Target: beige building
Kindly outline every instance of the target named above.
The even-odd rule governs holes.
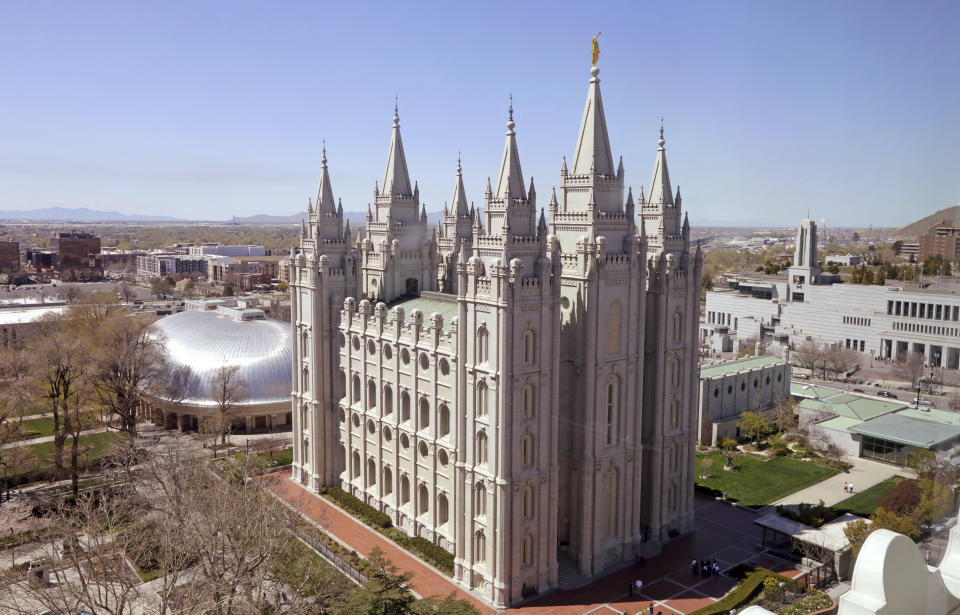
[[[498,608],[559,587],[562,568],[579,577],[598,575],[693,529],[694,449],[697,431],[697,324],[701,253],[690,249],[689,226],[669,177],[662,128],[648,195],[626,187],[623,164],[611,155],[597,69],[593,66],[572,164],[562,163],[559,189],[552,190],[546,209],[538,206],[534,182],[524,183],[512,106],[496,182],[487,184],[482,210],[469,206],[459,163],[452,200],[437,227],[429,227],[417,184],[410,181],[396,111],[383,181],[376,186],[363,233],[354,237],[333,194],[325,150],[319,188],[291,260],[290,279],[294,349],[294,479],[312,489],[335,484],[389,515],[397,527],[447,548],[455,557],[455,581]]]

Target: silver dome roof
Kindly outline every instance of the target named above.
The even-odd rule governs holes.
[[[196,406],[216,406],[211,390],[211,380],[217,369],[224,364],[238,367],[238,375],[244,384],[242,406],[289,402],[292,388],[292,353],[290,324],[270,319],[240,321],[216,311],[189,310],[159,319],[154,326],[164,337],[169,370],[179,370],[181,380],[191,383],[183,389],[186,395],[177,395],[179,403]]]

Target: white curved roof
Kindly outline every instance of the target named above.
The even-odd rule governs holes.
[[[292,353],[290,324],[270,319],[240,321],[216,311],[190,310],[159,319],[154,326],[163,335],[169,367],[190,373],[187,379],[191,384],[187,397],[178,401],[184,404],[198,406],[216,406],[211,391],[211,379],[218,368],[224,364],[238,367],[238,375],[244,384],[242,406],[286,402],[290,400],[292,385]]]

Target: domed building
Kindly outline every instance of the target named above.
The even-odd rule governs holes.
[[[213,391],[215,376],[223,367],[236,368],[230,379],[238,383],[235,407],[230,411],[234,432],[272,431],[291,427],[290,403],[292,386],[291,366],[292,360],[290,327],[287,323],[267,318],[261,309],[218,306],[214,309],[191,309],[159,319],[155,324],[158,334],[163,336],[167,361],[167,383],[153,392],[143,412],[156,424],[183,431],[199,430],[205,417],[218,413],[218,395]]]

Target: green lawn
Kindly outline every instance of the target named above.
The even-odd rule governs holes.
[[[719,453],[704,454],[698,453],[696,475],[709,474],[709,479],[697,479],[696,484],[726,492],[728,499],[733,500],[744,506],[759,507],[773,502],[802,489],[822,481],[838,473],[836,470],[812,463],[786,457],[775,457],[766,461],[747,456],[741,456],[735,460],[733,470],[724,470],[725,460]],[[705,468],[704,458],[711,459],[709,469]]]
[[[851,512],[860,516],[867,517],[873,514],[876,510],[878,502],[885,496],[887,492],[902,480],[902,477],[896,476],[879,483],[836,504],[830,507],[838,511],[845,512]]]
[[[54,431],[54,424],[52,418],[40,418],[23,421],[21,424],[22,435],[21,439],[30,439],[49,436],[52,436]]]
[[[89,447],[84,458],[89,462],[111,454],[113,441],[117,438],[116,432],[109,431],[92,434],[82,435],[80,439],[81,449]],[[53,468],[53,442],[44,442],[27,446],[36,464],[24,469],[27,471]],[[70,451],[72,444],[72,438],[68,438],[64,448],[64,465],[69,467]]]

